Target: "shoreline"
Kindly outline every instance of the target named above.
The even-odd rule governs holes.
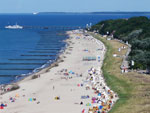
[[[88,112],[93,113],[92,111],[98,110],[105,113],[109,111],[115,103],[117,101],[118,97],[107,85],[103,76],[101,69],[103,62],[106,49],[103,43],[91,36],[86,36],[83,32],[76,30],[67,32],[71,38],[67,39],[68,43],[68,46],[62,54],[60,55],[58,60],[51,66],[47,69],[44,69],[36,79],[31,79],[34,75],[31,76],[17,83],[21,86],[19,89],[5,94],[0,98],[0,102],[1,101],[8,105],[2,112],[3,113],[9,112],[10,113],[26,113],[38,113],[42,112],[47,113],[51,112],[56,113],[77,113],[79,112],[86,113]],[[40,108],[35,108],[41,103],[43,105],[45,105]],[[13,98],[13,102],[8,100],[10,97]],[[33,112],[29,110],[33,107]],[[29,102],[31,98],[32,103]],[[17,105],[17,109],[12,109],[16,107]],[[64,92],[60,91],[64,89]],[[57,105],[60,109],[57,109]],[[23,108],[20,106],[24,106]]]
[[[60,57],[63,53],[64,55],[65,50],[68,49],[69,45],[68,47],[69,43],[68,41],[70,38],[70,37],[65,40],[63,41],[67,44],[66,45],[63,49],[62,48],[56,56],[59,56],[55,59],[57,60],[55,60],[50,64],[49,65],[49,66],[43,68],[36,72],[33,72],[35,69],[30,73],[32,74],[26,74],[25,76],[21,75],[17,75],[21,78],[20,79],[12,81],[12,82],[5,84],[0,84],[0,86],[1,88],[2,86],[4,91],[1,91],[2,88],[0,90],[0,95],[2,95],[11,91],[11,88],[14,86],[18,86],[19,88],[18,84],[24,81],[25,81],[38,78],[41,74],[47,73],[48,71],[54,67],[59,65],[59,63],[63,62],[61,57]],[[67,32],[69,31],[66,31],[65,35],[66,33],[68,36]],[[34,76],[35,76],[35,78],[31,78]],[[41,67],[44,65],[45,65],[44,63]],[[8,91],[6,90],[9,89]]]

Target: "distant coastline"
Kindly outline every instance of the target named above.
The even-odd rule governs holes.
[[[118,12],[108,11],[109,12],[105,11],[107,12],[104,11],[102,12],[40,12],[37,14],[99,14],[97,15],[102,14],[135,14],[133,15],[140,14],[150,14],[150,12],[137,12],[139,11],[135,12],[137,11],[133,12],[128,12],[122,11]]]
[[[58,15],[81,15],[79,14],[85,15],[83,14],[88,15],[86,14],[93,15],[91,14],[98,15],[107,15],[111,14],[116,15],[122,14],[126,15],[130,14],[135,15],[140,15],[138,14],[142,15],[140,14],[146,15],[150,15],[150,11],[132,11],[134,12],[130,11],[126,12],[128,11],[103,11],[101,12],[38,12],[34,13],[36,12],[32,12],[18,13],[0,13],[0,15],[53,15],[51,14]]]

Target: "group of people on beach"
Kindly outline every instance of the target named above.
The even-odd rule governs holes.
[[[75,84],[77,85],[74,87],[83,88],[81,89],[85,88],[85,93],[87,93],[88,94],[83,95],[82,94],[79,102],[77,102],[77,105],[83,106],[81,110],[81,113],[107,113],[112,107],[117,100],[118,98],[117,94],[110,89],[107,85],[103,76],[101,69],[103,57],[102,59],[98,52],[103,52],[104,55],[105,51],[105,47],[103,46],[100,48],[93,50],[93,51],[97,51],[97,53],[98,59],[94,58],[94,60],[87,60],[83,62],[97,62],[98,65],[94,66],[92,65],[87,71],[86,76],[84,72],[83,73],[75,72],[72,68],[72,71],[70,67],[70,69],[64,68],[55,72],[55,75],[58,75],[58,79],[67,81],[74,78],[80,78],[83,80],[79,81],[82,83]],[[95,43],[93,44],[103,45],[100,41],[94,38],[93,37],[83,33],[83,31],[78,31],[72,31],[73,35],[74,33],[78,41],[81,37],[85,40],[92,41]],[[56,93],[55,97],[53,97],[54,101],[59,101],[63,99],[64,98],[60,95],[57,95],[56,91],[57,89],[57,85],[56,87],[54,83],[51,88],[52,88],[52,91]],[[9,100],[12,104],[13,103],[19,98],[22,97],[26,97],[27,96],[22,96],[18,94],[19,95],[15,95],[15,97],[10,97]],[[26,100],[30,102],[34,102],[34,101],[38,104],[41,102],[39,101],[38,101],[36,97],[30,98],[27,97],[27,99],[25,98]],[[1,109],[4,109],[6,106],[7,108],[7,102],[2,102],[0,106]],[[93,95],[90,95],[86,92],[90,91],[89,90],[93,92]],[[82,49],[86,52],[89,51],[86,47],[85,49]],[[43,77],[39,75],[36,77],[41,78]],[[3,90],[6,88],[2,87],[1,90]],[[73,92],[72,87],[70,91]],[[88,53],[90,54],[92,53]],[[83,61],[82,59],[81,61]],[[92,50],[90,51],[91,52]],[[56,78],[57,80],[57,77]]]
[[[102,73],[101,68],[103,60],[103,58],[101,61],[99,54],[98,57],[98,63],[100,64],[99,67],[92,67],[92,68],[88,70],[88,74],[86,78],[85,83],[80,83],[84,85],[86,89],[86,90],[90,90],[91,88],[94,92],[95,96],[91,97],[89,95],[81,96],[81,99],[89,99],[90,97],[91,101],[89,103],[85,103],[82,101],[81,100],[80,105],[84,105],[86,106],[85,109],[82,110],[82,113],[107,113],[111,109],[114,104],[118,99],[118,95],[109,88],[105,82],[105,80]],[[80,37],[84,37],[82,38],[86,40],[92,41],[100,46],[101,45],[103,45],[102,42],[98,40],[87,34],[85,35],[84,33],[84,36],[80,36],[80,35],[75,39],[80,39]],[[105,51],[106,51],[104,46],[103,46],[99,49],[97,49],[97,51],[101,51],[104,55]],[[88,49],[84,49],[85,52],[89,52]],[[88,60],[86,61],[90,61],[92,60]],[[78,30],[77,33],[78,35]]]
[[[95,95],[94,97],[91,97],[91,102],[88,103],[91,103],[87,106],[91,106],[90,107],[88,111],[88,113],[107,113],[111,108],[117,100],[118,98],[118,96],[111,90],[110,89],[106,84],[101,72],[100,67],[94,68],[93,67],[89,70],[88,71],[88,75],[86,79],[91,86],[94,91]],[[84,108],[82,111],[82,113],[86,113]]]

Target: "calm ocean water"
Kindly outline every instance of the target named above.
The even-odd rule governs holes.
[[[0,84],[4,84],[9,83],[15,80],[16,80],[16,76],[21,75],[25,75],[39,70],[47,66],[55,60],[60,52],[65,46],[66,44],[62,41],[64,40],[69,37],[68,36],[64,34],[66,30],[73,29],[69,27],[73,27],[76,26],[85,27],[87,23],[88,24],[90,23],[95,24],[102,20],[113,19],[124,18],[128,18],[134,16],[145,16],[150,17],[150,15],[142,14],[135,14],[131,13],[133,14],[103,14],[99,15],[95,14],[55,14],[43,15],[21,14],[0,14]],[[4,27],[8,25],[12,25],[16,24],[16,23],[22,26],[31,27],[32,25],[32,28],[27,28],[19,30],[20,29],[11,30],[13,29],[5,29]],[[48,29],[41,29],[44,27],[51,27]],[[66,26],[65,29],[61,26]]]

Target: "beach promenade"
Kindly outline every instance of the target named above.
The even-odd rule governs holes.
[[[101,69],[103,62],[106,49],[103,43],[89,35],[85,35],[82,31],[77,30],[73,31],[66,32],[71,37],[67,40],[68,46],[64,52],[64,53],[59,56],[61,62],[57,63],[50,69],[42,71],[39,76],[35,79],[31,76],[19,82],[18,83],[20,87],[18,90],[12,91],[0,96],[0,104],[4,104],[3,105],[0,110],[0,113],[107,113],[118,99],[118,97],[107,85],[103,77]]]

